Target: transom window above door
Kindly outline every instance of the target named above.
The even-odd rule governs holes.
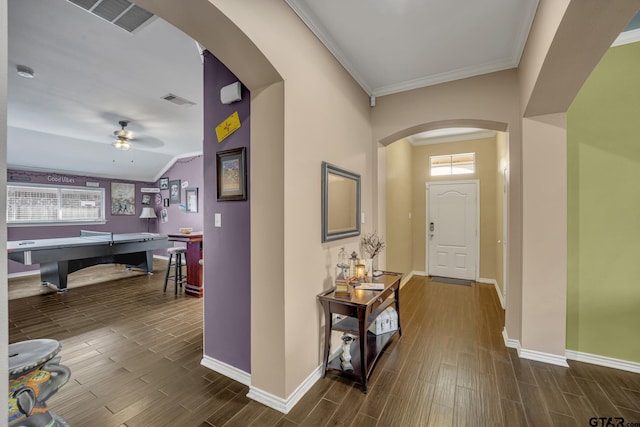
[[[467,174],[473,174],[475,171],[475,153],[464,153],[460,154],[456,154],[436,156],[429,156],[430,170],[430,176],[445,176]]]

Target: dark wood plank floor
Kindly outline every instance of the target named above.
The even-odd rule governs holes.
[[[10,342],[39,338],[52,338],[62,341],[62,362],[72,369],[72,380],[50,400],[49,406],[74,426],[469,426],[589,426],[589,417],[624,417],[626,423],[640,422],[640,375],[571,361],[570,369],[519,359],[514,351],[505,348],[502,340],[503,314],[492,286],[475,283],[472,287],[432,282],[425,278],[414,278],[400,291],[404,337],[394,340],[379,360],[371,380],[369,393],[364,395],[356,383],[332,376],[319,380],[287,416],[246,398],[247,387],[201,366],[202,348],[202,300],[162,291],[163,263],[158,261],[154,276],[138,275],[70,290],[66,295],[38,295],[9,301]],[[82,271],[73,275],[71,280],[81,280]]]

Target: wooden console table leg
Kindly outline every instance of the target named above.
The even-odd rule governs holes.
[[[396,311],[397,315],[398,323],[398,331],[400,336],[402,336],[402,332],[400,316],[399,297],[399,288],[400,286],[398,284],[398,288],[394,291]]]
[[[330,349],[330,341],[332,325],[333,316],[330,312],[328,304],[324,303],[323,305],[325,317],[324,355],[324,361],[322,375],[323,379],[326,375],[326,372],[328,364],[328,360]]]
[[[368,391],[367,366],[367,332],[365,326],[366,317],[366,313],[364,309],[358,309],[358,323],[360,346],[361,368],[361,374],[363,387],[363,391],[366,395]]]

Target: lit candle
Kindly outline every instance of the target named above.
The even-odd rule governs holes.
[[[361,280],[365,277],[366,273],[365,266],[364,264],[357,264],[356,267],[355,275],[356,279]]]

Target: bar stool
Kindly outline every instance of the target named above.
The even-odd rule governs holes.
[[[181,288],[186,281],[186,276],[182,272],[182,264],[183,254],[186,259],[186,255],[187,249],[184,247],[173,247],[166,250],[169,255],[169,262],[167,268],[164,284],[163,292],[166,292],[168,280],[172,278],[174,279],[175,292],[176,296],[178,292],[178,284]],[[172,267],[174,268],[174,274],[170,276],[170,272]]]

